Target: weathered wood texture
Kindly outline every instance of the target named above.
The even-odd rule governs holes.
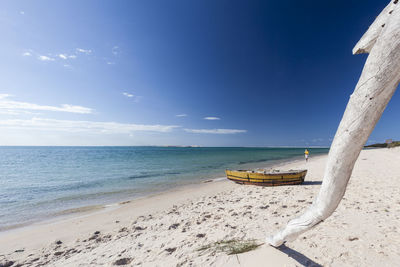
[[[289,222],[285,228],[271,237],[267,238],[267,242],[273,246],[279,246],[286,241],[294,240],[298,236],[324,220],[332,214],[339,204],[344,194],[355,163],[364,145],[398,86],[400,79],[400,3],[396,0],[392,0],[377,18],[354,48],[353,53],[370,53],[366,62],[360,78],[353,93],[350,98],[330,149],[322,185],[319,193],[310,207],[303,215]]]

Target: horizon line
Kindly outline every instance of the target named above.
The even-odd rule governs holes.
[[[171,147],[192,148],[210,148],[215,147],[215,148],[219,147],[224,148],[222,147],[231,148],[330,148],[330,146],[209,146],[189,145],[0,145],[0,147]]]

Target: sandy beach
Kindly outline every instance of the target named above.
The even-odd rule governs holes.
[[[282,169],[308,169],[305,184],[298,186],[264,187],[238,185],[226,180],[210,182],[181,188],[141,199],[119,203],[113,207],[90,213],[81,213],[73,217],[34,225],[0,233],[0,266],[112,266],[116,265],[137,266],[332,266],[395,266],[400,260],[400,234],[398,230],[400,214],[400,148],[365,150],[361,152],[345,195],[338,208],[331,217],[293,242],[288,243],[278,250],[265,244],[265,237],[284,227],[288,221],[303,212],[312,202],[320,187],[327,156],[311,157],[310,162],[296,161],[276,167]],[[253,240],[261,246],[250,252],[237,255],[232,255],[216,250],[213,243],[230,240]]]

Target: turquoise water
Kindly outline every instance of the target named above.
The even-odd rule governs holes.
[[[201,180],[219,177],[223,177],[225,168],[246,168],[266,166],[274,162],[303,156],[304,148],[192,148],[170,147],[0,147],[0,231],[19,225],[30,223],[64,213],[68,210],[93,205],[102,205],[135,198],[153,193],[163,191],[181,185],[200,182]],[[309,149],[311,156],[329,152],[324,148]]]

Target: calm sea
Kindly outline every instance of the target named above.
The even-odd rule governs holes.
[[[124,200],[131,199],[158,192],[182,185],[201,182],[202,180],[223,177],[225,168],[243,168],[264,167],[277,162],[303,156],[304,148],[214,148],[146,147],[0,147],[0,230],[3,230],[68,213],[87,206],[108,204]],[[309,149],[311,156],[328,152],[328,149],[320,148]]]

